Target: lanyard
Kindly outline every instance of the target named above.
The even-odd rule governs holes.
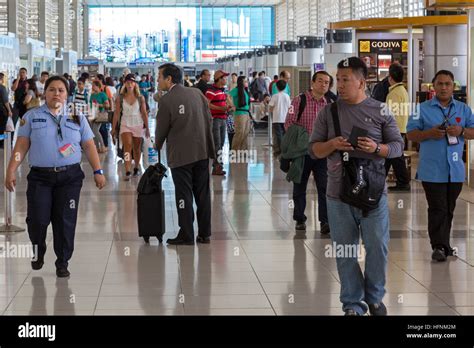
[[[54,117],[54,116],[50,114],[50,116],[56,124],[57,126],[57,132],[58,136],[61,140],[62,142],[63,138],[62,132],[61,128],[61,125],[62,115],[57,116],[59,117]]]
[[[454,103],[451,103],[448,110],[448,114],[446,115],[442,107],[440,106],[438,106],[440,109],[442,113],[445,120],[443,121],[445,122],[447,126],[449,119],[454,115],[451,115],[451,111],[453,106],[454,106]]]

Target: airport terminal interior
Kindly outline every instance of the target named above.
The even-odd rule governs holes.
[[[13,152],[9,140],[16,146],[30,120],[33,132],[49,102],[42,74],[66,76],[72,91],[67,100],[74,101],[81,81],[90,95],[102,94],[115,106],[122,88],[134,83],[143,97],[152,141],[160,126],[160,104],[169,101],[174,90],[160,90],[163,64],[170,62],[179,67],[187,89],[206,85],[204,101],[213,125],[222,109],[209,109],[216,92],[237,89],[234,99],[240,104],[240,76],[246,76],[248,103],[244,116],[235,108],[224,111],[224,138],[216,141],[216,132],[205,133],[217,150],[222,141],[222,163],[209,162],[211,241],[197,242],[199,216],[193,217],[195,236],[190,243],[168,243],[182,236],[173,167],[162,177],[163,209],[139,218],[165,220],[163,237],[163,243],[153,236],[148,239],[139,236],[138,187],[148,168],[159,161],[153,142],[142,135],[142,161],[136,174],[126,173],[125,163],[118,153],[120,145],[112,140],[110,119],[101,123],[94,131],[97,149],[102,173],[96,174],[83,153],[81,166],[85,174],[77,210],[73,253],[68,266],[69,276],[59,275],[51,224],[48,228],[43,266],[34,271],[26,246],[30,246],[35,222],[25,222],[31,213],[26,190],[33,184],[31,158],[24,160],[16,171],[16,187],[12,194],[1,184],[0,214],[5,214],[0,235],[0,313],[4,315],[340,315],[375,313],[373,305],[385,304],[387,315],[426,315],[457,316],[474,315],[474,214],[474,142],[468,140],[474,87],[474,4],[469,1],[417,0],[207,0],[197,1],[155,0],[0,0],[0,82],[12,108],[14,132],[8,128],[12,118],[3,110],[2,181],[7,181],[7,167]],[[367,255],[364,241],[358,238],[357,255],[344,255],[349,249],[338,250],[335,231],[346,217],[326,223],[321,215],[321,195],[316,183],[325,167],[309,177],[306,193],[305,221],[295,221],[294,185],[282,169],[285,143],[272,121],[286,100],[287,122],[295,101],[307,90],[307,106],[316,108],[311,124],[321,115],[319,104],[309,98],[319,77],[328,81],[323,97],[329,89],[340,104],[346,102],[339,78],[350,57],[358,57],[366,73],[363,94],[375,98],[376,88],[386,81],[404,87],[407,103],[423,114],[423,107],[443,96],[436,84],[440,76],[452,82],[452,104],[470,114],[453,147],[442,135],[444,153],[457,146],[462,167],[456,173],[461,191],[457,200],[448,237],[452,252],[435,249],[428,230],[440,227],[429,219],[426,188],[418,176],[427,150],[410,136],[413,115],[405,114],[409,129],[395,131],[402,144],[399,153],[408,181],[402,185],[392,167],[386,178],[389,217],[387,253],[379,262],[386,267],[384,293],[376,304],[362,298],[355,304],[342,298],[343,281],[346,295],[360,286],[359,279],[341,280],[349,274],[338,271],[338,259],[356,259],[362,271],[350,269],[370,284],[373,274],[364,273]],[[21,114],[20,95],[13,88],[18,77],[44,89],[28,87],[39,102]],[[163,165],[169,166],[170,144],[166,141],[160,153]],[[102,109],[91,102],[96,118],[88,118],[93,129]],[[269,106],[277,95],[288,93],[277,109]],[[444,167],[429,167],[433,174],[455,165],[447,159]],[[96,187],[98,174],[108,180],[103,190]],[[181,140],[183,148],[195,145],[184,135]],[[238,117],[248,117],[248,127],[243,130]],[[383,140],[372,153],[384,152]],[[22,231],[10,232],[9,225],[19,226]],[[233,150],[246,152],[244,157],[235,156]],[[455,174],[451,167],[448,187]],[[235,147],[236,139],[247,145]],[[442,253],[443,260],[436,258],[435,251]],[[26,77],[21,77],[21,68],[26,68]],[[108,96],[106,86],[115,91]],[[329,74],[335,82],[329,86]]]

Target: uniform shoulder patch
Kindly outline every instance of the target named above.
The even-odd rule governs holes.
[[[20,121],[20,126],[24,126],[26,124],[26,120],[23,118],[21,118]]]

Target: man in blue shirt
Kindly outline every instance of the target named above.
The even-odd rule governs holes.
[[[407,127],[407,139],[420,143],[419,162],[416,178],[421,181],[424,188],[428,204],[428,229],[431,245],[433,250],[432,259],[436,261],[446,261],[447,256],[453,255],[453,250],[450,245],[450,233],[456,201],[462,190],[462,186],[465,179],[465,170],[463,159],[464,139],[474,139],[474,118],[469,106],[453,99],[454,79],[452,72],[445,70],[439,70],[433,80],[436,96],[420,105],[420,112],[410,117]]]

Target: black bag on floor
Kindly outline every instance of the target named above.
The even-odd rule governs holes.
[[[162,241],[162,237],[165,232],[166,225],[165,222],[165,201],[164,192],[162,188],[162,181],[166,174],[167,169],[161,162],[160,151],[159,154],[159,162],[155,165],[150,165],[143,174],[138,185],[137,211],[138,227],[139,236],[144,238],[145,242],[149,243],[149,236],[156,236],[161,244]]]

